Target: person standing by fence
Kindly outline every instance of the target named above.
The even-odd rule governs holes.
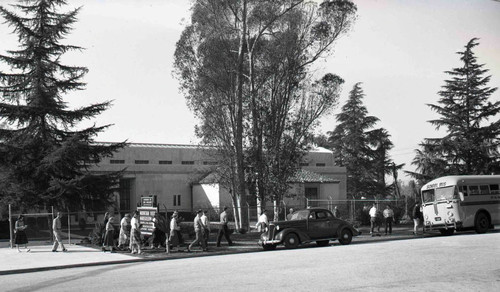
[[[374,230],[375,226],[377,223],[377,208],[375,203],[373,203],[373,204],[370,210],[369,209],[370,223],[370,232],[371,236],[374,236]],[[378,226],[378,229],[380,229],[380,226]]]
[[[21,251],[19,247],[20,245],[24,245],[27,252],[30,252],[30,250],[27,246],[28,242],[27,234],[26,236],[25,230],[28,226],[24,224],[24,216],[19,214],[18,219],[15,223],[15,230],[14,228],[15,236],[15,240],[14,242],[16,245],[18,252],[22,252]]]
[[[224,206],[223,211],[220,215],[220,223],[219,230],[217,238],[217,242],[216,246],[219,247],[221,246],[221,241],[223,234],[230,247],[233,244],[230,238],[230,235],[228,227],[228,219],[227,208],[228,207]]]
[[[383,212],[385,227],[385,235],[387,235],[389,229],[389,234],[392,234],[392,224],[394,220],[394,212],[390,207],[388,204]]]
[[[62,241],[62,229],[60,217],[61,217],[61,213],[57,211],[57,215],[56,217],[53,221],[53,226],[52,224],[54,239],[54,244],[52,248],[52,252],[57,252],[58,246],[60,245],[62,249],[63,252],[67,252],[67,250],[64,246],[63,242]]]

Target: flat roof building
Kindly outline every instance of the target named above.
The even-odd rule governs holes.
[[[190,211],[200,208],[216,208],[224,205],[232,206],[228,191],[221,186],[210,172],[217,166],[217,162],[210,153],[210,149],[194,145],[162,144],[129,143],[126,147],[115,153],[112,157],[103,159],[94,170],[98,172],[116,171],[125,169],[123,177],[120,181],[120,190],[116,196],[116,208],[121,212],[133,210],[138,206],[141,196],[156,196],[158,204],[162,209],[185,211]],[[286,196],[287,204],[305,207],[306,199],[317,200],[346,200],[346,168],[335,166],[332,152],[324,148],[316,147],[307,154],[300,165],[301,169],[290,181],[291,187],[289,191],[290,196]]]

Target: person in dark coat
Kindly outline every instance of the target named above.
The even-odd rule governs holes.
[[[104,236],[104,241],[102,249],[104,251],[110,250],[110,252],[114,252],[115,250],[114,237],[114,231],[115,227],[113,226],[114,218],[113,216],[110,216],[108,220],[107,219],[105,238]]]
[[[24,224],[24,217],[23,215],[19,215],[17,220],[15,223],[15,231],[14,229],[15,234],[15,238],[14,243],[15,243],[19,253],[21,251],[19,246],[23,244],[27,252],[30,252],[30,250],[27,246],[28,242],[27,234],[26,236],[25,230],[28,226]]]
[[[423,222],[422,206],[420,202],[418,200],[413,208],[412,217],[414,221],[414,229],[413,233],[414,235],[418,235],[418,228]],[[422,227],[422,234],[423,232],[423,225]]]

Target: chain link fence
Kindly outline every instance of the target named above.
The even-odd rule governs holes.
[[[369,225],[370,220],[368,212],[374,202],[381,215],[387,204],[393,209],[396,222],[403,223],[409,220],[408,211],[412,205],[411,198],[404,197],[397,199],[373,199],[351,200],[307,200],[305,205],[288,205],[283,201],[278,203],[268,202],[262,206],[246,206],[243,214],[247,214],[250,227],[250,231],[254,229],[260,215],[265,208],[269,221],[284,220],[290,212],[310,207],[321,207],[329,210],[337,217],[347,221],[356,226]],[[71,243],[102,244],[101,240],[105,230],[105,225],[104,221],[106,213],[114,217],[115,230],[120,230],[120,221],[127,213],[132,215],[135,210],[103,211],[73,211],[69,210],[63,211],[58,210],[61,214],[61,220],[63,240]],[[13,244],[15,223],[20,214],[24,216],[24,221],[27,226],[25,231],[29,241],[41,241],[47,243],[53,243],[52,226],[53,220],[58,212],[51,207],[48,212],[32,213],[23,213],[13,207],[9,211],[9,222],[4,221],[0,226],[0,239],[7,240],[11,239]],[[194,237],[193,220],[198,209],[206,210],[213,230],[217,230],[220,219],[220,213],[224,210],[218,207],[194,206],[193,210],[183,209],[169,210],[159,208],[159,213],[165,218],[168,225],[174,210],[179,213],[179,221],[187,237]],[[228,218],[230,222],[230,228],[235,229],[234,222],[234,213],[239,209],[228,206]],[[118,237],[119,232],[115,232],[115,236]]]

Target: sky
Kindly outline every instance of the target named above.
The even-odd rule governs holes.
[[[500,87],[500,1],[488,0],[354,0],[358,8],[358,19],[349,33],[341,37],[335,45],[333,53],[316,64],[317,74],[335,73],[345,80],[338,108],[333,114],[322,119],[316,133],[325,133],[334,129],[336,124],[335,114],[345,102],[349,92],[356,82],[361,82],[365,95],[364,102],[369,114],[380,118],[378,126],[387,129],[394,144],[391,155],[396,164],[405,163],[405,170],[414,170],[411,161],[419,143],[425,138],[444,136],[426,121],[440,117],[425,104],[436,104],[439,99],[437,92],[449,76],[443,72],[461,65],[457,51],[461,51],[471,38],[479,38],[480,45],[474,49],[479,63],[484,63],[492,76],[489,86]],[[175,45],[190,16],[190,0],[69,0],[70,7],[81,7],[78,21],[64,43],[84,47],[85,51],[66,54],[62,60],[65,64],[87,66],[90,72],[85,76],[86,90],[67,94],[66,100],[71,108],[112,100],[114,106],[91,121],[80,126],[114,124],[98,136],[96,140],[113,142],[124,141],[140,143],[197,144],[194,128],[197,122],[189,108],[172,73]],[[17,48],[17,38],[5,24],[0,24],[0,53]],[[491,100],[500,100],[500,91],[496,91]],[[0,0],[0,5],[6,6],[14,0]]]

